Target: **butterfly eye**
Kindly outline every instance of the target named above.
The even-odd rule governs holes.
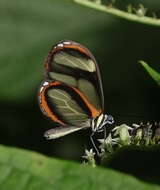
[[[113,124],[114,123],[114,119],[111,115],[107,115],[106,114],[107,118],[106,120],[107,124]]]

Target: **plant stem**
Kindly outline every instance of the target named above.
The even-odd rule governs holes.
[[[139,16],[135,14],[126,12],[112,7],[103,5],[86,0],[73,0],[75,3],[83,5],[87,7],[89,7],[100,11],[105,12],[107,13],[118,17],[121,18],[131,21],[139,23],[141,23],[154,26],[159,26],[160,28],[160,19],[144,16]]]

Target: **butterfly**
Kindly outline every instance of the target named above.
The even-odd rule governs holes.
[[[99,68],[94,57],[89,50],[80,44],[73,41],[68,40],[64,40],[56,44],[50,51],[45,61],[45,78],[40,87],[38,96],[40,108],[43,113],[54,122],[60,125],[45,132],[44,136],[48,139],[55,139],[79,130],[87,128],[92,128],[92,135],[96,132],[100,132],[104,130],[106,124],[111,124],[114,122],[113,117],[104,113],[104,98],[101,77]]]

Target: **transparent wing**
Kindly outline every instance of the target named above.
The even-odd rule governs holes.
[[[47,93],[48,101],[50,105],[54,105],[55,108],[54,108],[60,116],[62,118],[60,119],[66,122],[64,123],[68,123],[70,125],[74,125],[78,126],[85,122],[89,119],[88,113],[87,115],[84,110],[79,106],[79,102],[76,101],[76,96],[74,100],[69,93],[64,89],[54,88],[50,88]]]
[[[104,102],[103,93],[100,74],[99,69],[93,56],[89,51],[88,49],[77,43],[70,41],[65,41],[58,43],[50,52],[45,64],[46,68],[46,73],[48,81],[49,80],[53,80],[61,82],[77,90],[77,92],[81,93],[90,104],[93,105],[96,110],[100,113],[103,111],[103,106]],[[94,117],[93,114],[92,117]]]
[[[90,118],[91,118],[93,114],[95,114],[99,115],[99,112],[91,105],[86,102],[86,100],[82,98],[80,93],[79,95],[75,89],[64,84],[59,82],[44,82],[40,90],[39,101],[41,109],[45,115],[54,121],[64,126],[65,125],[71,126],[88,127],[90,126]]]

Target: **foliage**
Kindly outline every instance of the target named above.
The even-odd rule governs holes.
[[[114,127],[109,133],[106,139],[97,139],[100,143],[99,150],[100,148],[100,156],[101,160],[105,160],[103,159],[106,158],[111,155],[114,156],[114,154],[118,149],[122,147],[128,146],[142,147],[142,146],[147,148],[148,147],[152,145],[159,145],[160,143],[160,123],[155,123],[153,124],[149,123],[145,124],[141,123],[138,125],[139,124],[134,124],[131,126],[124,124]],[[92,149],[88,151],[85,152],[86,156],[84,158],[88,159],[88,164],[92,165],[93,166],[95,165],[94,160],[95,154]]]
[[[160,73],[159,73],[156,71],[146,63],[144,61],[140,61],[141,64],[144,68],[149,74],[157,83],[159,86],[160,84]]]
[[[118,190],[122,188],[125,190],[131,189],[130,190],[138,189],[145,190],[158,190],[160,186],[145,183],[138,180],[133,177],[125,175],[125,174],[107,169],[97,168],[93,168],[86,166],[81,165],[67,161],[62,161],[54,159],[49,158],[33,152],[11,148],[3,146],[0,146],[0,150],[1,154],[0,159],[0,173],[1,171],[0,180],[0,189],[11,190],[9,189],[20,190],[39,190],[43,189],[47,190],[60,189],[77,189],[87,190],[89,189],[94,190],[98,189],[103,190]]]

